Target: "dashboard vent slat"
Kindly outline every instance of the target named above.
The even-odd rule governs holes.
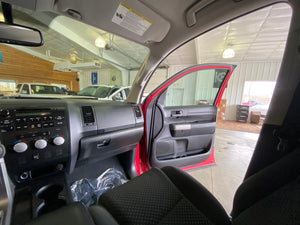
[[[95,121],[95,120],[92,107],[90,106],[82,106],[82,110],[84,123],[86,125],[93,125]]]

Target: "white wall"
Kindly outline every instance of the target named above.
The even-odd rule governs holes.
[[[228,87],[226,88],[224,93],[223,98],[227,100],[226,109],[225,120],[236,120],[236,105],[241,104],[242,102],[243,93],[245,81],[276,81],[280,68],[281,62],[242,62],[240,63],[233,63],[237,65],[237,67],[233,73],[228,83]]]
[[[97,72],[98,74],[98,85],[102,84],[103,85],[119,85],[124,86],[128,84],[123,84],[123,76],[129,75],[127,74],[122,75],[121,71],[117,69],[98,69],[100,70],[94,69],[88,69],[86,70],[82,70],[79,72],[78,73],[80,81],[79,82],[80,90],[84,88],[85,87],[92,85],[91,80],[91,76],[92,72]],[[117,77],[115,81],[111,80],[113,76]]]
[[[150,79],[150,81],[148,82],[144,92],[146,93],[150,93],[151,92],[168,78],[167,75],[167,69],[157,69],[153,75]]]
[[[166,106],[185,105],[196,105],[200,104],[200,101],[206,101],[207,104],[213,104],[214,100],[219,88],[214,88],[214,84],[215,70],[213,69],[208,69],[206,70],[196,71],[189,74],[183,77],[172,84],[168,89],[166,99]]]
[[[189,67],[193,66],[195,64],[188,64],[186,65],[173,65],[169,66],[168,71],[168,77],[170,77],[174,75],[180,71]]]
[[[165,81],[168,77],[168,73],[167,69],[157,69],[152,76],[145,89],[144,93],[148,93],[148,94],[152,91],[159,85]],[[138,72],[137,70],[133,70],[135,71],[130,71],[130,84],[132,84]]]

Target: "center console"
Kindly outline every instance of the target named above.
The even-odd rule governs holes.
[[[68,143],[69,141],[66,115],[67,117],[66,108],[64,105],[60,105],[48,107],[23,107],[12,105],[8,105],[0,108],[0,125],[1,141],[4,146],[6,146],[6,152],[5,161],[7,165],[14,165],[7,168],[11,178],[14,183],[22,183],[56,170],[64,170],[68,163],[69,155]]]
[[[128,171],[135,170],[130,167],[135,157],[131,152],[139,142],[144,132],[144,121],[141,109],[138,105],[120,102],[104,102],[91,100],[71,99],[19,99],[1,99],[0,110],[0,144],[6,152],[3,163],[5,162],[10,181],[14,184],[14,195],[11,225],[20,225],[53,211],[60,208],[63,210],[73,202],[69,187],[72,181],[72,177],[75,170],[110,158],[123,157],[123,166],[128,166]],[[85,173],[79,173],[78,179],[85,178]],[[1,218],[1,206],[0,208],[0,220]]]

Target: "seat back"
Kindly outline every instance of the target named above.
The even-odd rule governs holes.
[[[298,148],[293,151],[281,159],[245,180],[241,186],[238,189],[235,195],[233,205],[232,216],[234,224],[299,224],[300,218],[296,218],[300,216],[300,166],[300,148]]]

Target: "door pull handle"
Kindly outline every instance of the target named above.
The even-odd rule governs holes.
[[[177,110],[179,111],[172,111],[171,113],[171,117],[176,117],[176,118],[184,116],[183,115],[183,111],[181,110]]]

